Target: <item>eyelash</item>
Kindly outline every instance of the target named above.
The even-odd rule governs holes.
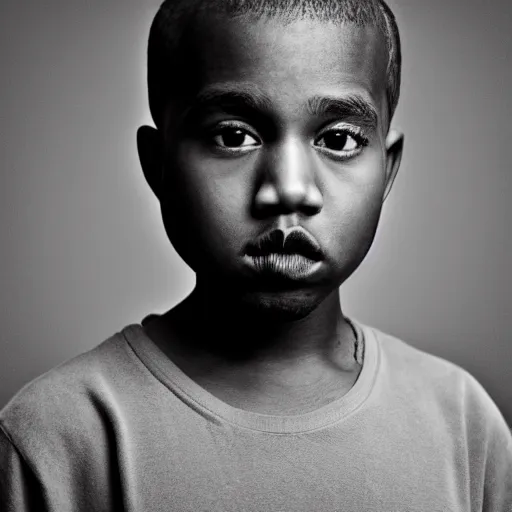
[[[342,160],[346,160],[358,155],[369,144],[369,140],[362,130],[352,125],[344,124],[339,124],[330,127],[321,133],[315,140],[315,147],[321,151],[336,159]],[[329,148],[318,146],[317,143],[329,133],[339,133],[348,134],[354,141],[358,147],[352,150],[347,150],[342,154],[337,150],[333,150]]]
[[[261,144],[261,139],[253,131],[248,128],[246,124],[234,121],[220,123],[213,131],[211,131],[208,137],[212,142],[216,149],[224,153],[228,153],[237,155],[248,152],[260,146]],[[222,146],[214,142],[215,137],[220,135],[227,129],[240,130],[255,140],[259,144],[247,146],[243,149],[239,147],[233,148]]]
[[[330,127],[322,132],[314,141],[314,147],[333,158],[340,160],[346,160],[358,155],[369,143],[369,139],[360,128],[349,125],[343,123]],[[248,128],[246,124],[233,121],[220,123],[214,130],[210,132],[209,138],[218,151],[235,155],[245,154],[261,146],[261,139]],[[239,130],[254,139],[258,143],[246,146],[230,147],[222,146],[214,141],[215,137],[219,136],[227,129]],[[358,147],[351,150],[346,150],[342,155],[343,150],[335,150],[322,146],[317,145],[318,141],[322,140],[328,134],[337,132],[349,135],[354,141]]]

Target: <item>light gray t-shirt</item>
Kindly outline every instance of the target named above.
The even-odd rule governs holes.
[[[476,380],[458,366],[422,352],[378,330],[353,322],[365,345],[363,368],[353,388],[340,399],[307,414],[295,416],[269,416],[233,408],[202,389],[169,360],[145,334],[141,324],[130,325],[94,349],[54,369],[26,386],[0,413],[0,511],[33,511],[248,512],[445,512],[512,512],[512,436],[499,410]]]

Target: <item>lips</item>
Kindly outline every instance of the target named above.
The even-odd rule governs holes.
[[[286,233],[280,230],[275,230],[265,234],[247,245],[244,256],[247,265],[263,279],[274,281],[302,281],[316,274],[322,264],[324,256],[318,242],[308,232],[301,228],[296,228]]]
[[[277,229],[263,235],[254,241],[250,242],[247,246],[245,252],[246,255],[256,257],[269,256],[274,254],[279,255],[298,255],[316,262],[322,260],[324,256],[318,242],[308,232],[301,228],[295,228],[287,233]]]

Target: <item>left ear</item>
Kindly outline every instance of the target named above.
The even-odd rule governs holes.
[[[392,187],[400,165],[403,152],[404,140],[404,134],[398,131],[390,129],[386,138],[386,183],[383,198],[383,202],[385,201]]]

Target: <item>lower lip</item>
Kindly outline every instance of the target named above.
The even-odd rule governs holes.
[[[261,274],[281,277],[292,280],[300,280],[308,277],[315,273],[321,265],[321,261],[315,261],[299,254],[290,254],[273,253],[263,256],[251,256],[247,255],[244,257],[247,263],[257,272]]]

